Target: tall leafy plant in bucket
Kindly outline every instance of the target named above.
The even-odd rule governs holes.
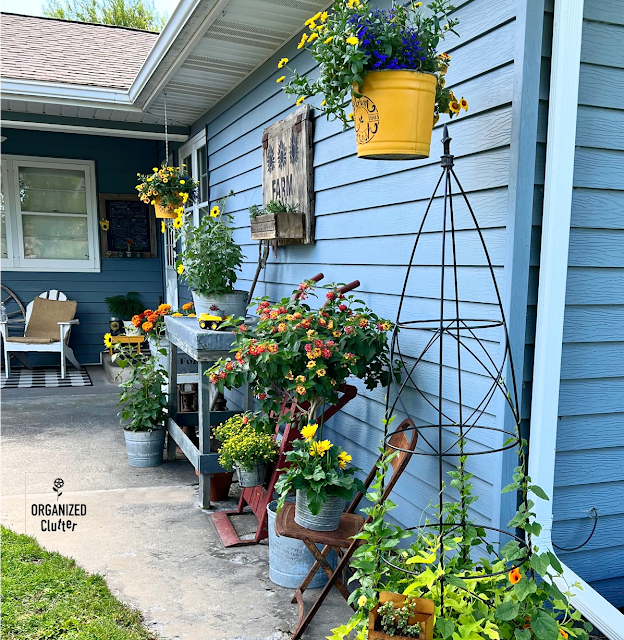
[[[452,91],[445,86],[445,76],[451,57],[438,49],[447,33],[454,33],[459,20],[450,17],[454,9],[448,0],[432,0],[425,9],[422,2],[394,6],[389,11],[373,8],[364,0],[336,0],[330,12],[319,12],[305,23],[309,30],[304,32],[298,47],[308,49],[321,68],[319,77],[312,81],[288,66],[288,58],[281,59],[277,67],[288,69],[292,75],[284,86],[285,92],[297,96],[297,105],[307,98],[319,94],[324,97],[319,107],[330,119],[338,118],[346,129],[354,124],[359,157],[375,159],[406,159],[428,157],[432,130],[440,114],[445,113],[452,117],[468,107],[466,99],[457,100]],[[278,83],[287,81],[285,73],[281,72]]]
[[[197,314],[209,313],[212,305],[216,305],[225,315],[239,317],[245,315],[248,294],[244,291],[238,291],[234,288],[243,260],[242,248],[234,241],[233,215],[225,210],[228,197],[235,195],[231,192],[219,201],[201,220],[198,226],[194,226],[191,214],[182,215],[173,222],[177,239],[181,241],[182,248],[177,257],[176,266],[178,273],[191,289]]]

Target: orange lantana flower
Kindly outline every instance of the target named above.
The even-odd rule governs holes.
[[[515,567],[509,572],[509,579],[512,584],[516,584],[521,580],[522,576],[519,569]]]

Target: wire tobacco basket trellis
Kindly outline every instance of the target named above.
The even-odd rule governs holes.
[[[518,393],[504,312],[495,272],[483,232],[454,169],[454,157],[450,152],[450,139],[446,125],[443,131],[442,171],[429,200],[414,242],[401,294],[395,329],[391,341],[391,363],[400,370],[400,379],[393,382],[387,396],[385,441],[389,447],[389,418],[396,413],[409,418],[418,434],[418,446],[415,454],[437,461],[437,520],[411,529],[434,531],[442,543],[449,537],[461,538],[469,527],[477,530],[487,551],[497,558],[497,546],[488,539],[516,539],[524,546],[525,542],[506,531],[474,522],[469,517],[469,502],[461,491],[455,496],[449,488],[448,470],[454,468],[459,484],[466,476],[466,464],[472,456],[495,455],[520,444],[519,429]],[[495,417],[507,403],[516,426],[508,430],[495,424]],[[464,580],[495,576],[493,572],[462,576]],[[440,544],[437,559],[443,568],[445,560],[444,543]],[[460,504],[449,520],[446,506],[450,503]],[[385,557],[387,564],[407,573],[417,573],[394,565],[391,558]],[[480,303],[474,303],[476,291]]]

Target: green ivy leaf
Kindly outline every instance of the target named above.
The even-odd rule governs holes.
[[[451,637],[455,630],[455,625],[453,621],[446,619],[442,618],[438,618],[435,623],[435,627],[441,635],[444,640],[446,640]]]
[[[520,605],[510,600],[505,600],[501,605],[497,606],[495,614],[498,619],[505,621],[509,621],[513,620],[517,617],[519,610]]]
[[[530,487],[530,491],[535,495],[544,500],[549,501],[549,497],[548,496],[543,489],[536,485],[531,485]]]
[[[559,627],[555,619],[554,619],[547,613],[543,611],[538,611],[536,616],[531,616],[530,626],[533,633],[538,640],[559,640],[561,637],[559,633]]]

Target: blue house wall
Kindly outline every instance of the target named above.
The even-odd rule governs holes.
[[[98,362],[103,348],[102,337],[108,330],[109,313],[103,298],[138,290],[147,307],[155,308],[163,294],[163,272],[160,245],[157,258],[102,258],[100,273],[60,272],[35,272],[3,271],[2,282],[11,289],[25,305],[42,292],[51,289],[58,289],[78,302],[77,314],[80,324],[72,330],[70,343],[79,361],[84,364]],[[154,141],[100,136],[33,131],[3,127],[3,133],[7,138],[2,147],[2,152],[8,154],[91,160],[95,161],[97,193],[135,194],[136,173],[148,171],[157,163],[160,143]],[[38,362],[44,363],[40,356]]]
[[[453,58],[446,84],[469,101],[470,111],[449,125],[457,172],[482,226],[500,288],[505,294],[511,331],[520,353],[516,360],[522,371],[532,200],[539,69],[539,39],[533,45],[525,33],[541,33],[543,2],[503,0],[474,0],[457,3],[461,38],[450,37],[444,45]],[[358,294],[378,315],[395,318],[407,262],[426,204],[441,170],[439,163],[442,120],[433,132],[431,157],[425,160],[395,163],[357,160],[353,131],[342,132],[340,125],[316,116],[314,123],[314,174],[316,197],[316,243],[309,245],[279,247],[277,259],[271,255],[254,293],[277,299],[289,295],[301,280],[323,271],[326,282],[361,280]],[[285,56],[299,72],[315,73],[315,64],[308,52],[296,50],[298,36],[192,127],[192,135],[207,127],[211,201],[215,201],[232,190],[237,194],[227,204],[235,216],[235,239],[242,245],[246,257],[238,288],[249,287],[256,267],[257,245],[250,240],[248,207],[262,202],[261,137],[264,128],[286,116],[295,106],[276,83],[276,61]],[[331,438],[351,452],[358,466],[367,471],[376,457],[383,431],[384,389],[369,391],[357,382],[359,393],[331,422]],[[472,514],[485,524],[506,526],[513,505],[501,503],[500,488],[508,482],[507,471],[516,461],[502,456],[475,456],[468,464],[479,499]],[[433,459],[420,455],[413,460],[396,488],[396,518],[407,526],[420,523],[430,504],[436,504],[437,473]],[[495,298],[488,284],[488,270],[480,252],[477,258],[477,233],[466,231],[460,270],[465,305],[478,317],[490,317],[495,311]],[[404,309],[412,318],[435,315],[437,290],[426,267],[416,267]],[[464,404],[473,409],[489,384],[484,376],[466,369]],[[409,410],[426,424],[437,421],[431,410],[413,390],[406,395]],[[503,426],[506,418],[501,401],[484,417],[485,424]],[[523,102],[521,79],[531,72],[525,83],[535,85],[533,103]],[[519,178],[520,153],[528,153],[530,170]],[[437,384],[425,377],[421,387],[434,398],[437,394]],[[431,238],[439,237],[440,224],[431,222]],[[501,444],[497,436],[483,439],[481,444]],[[496,339],[488,345],[493,354],[499,351]],[[444,401],[455,405],[458,399],[450,394]],[[467,214],[458,204],[458,217]]]
[[[582,42],[574,177],[564,327],[555,478],[553,542],[566,550],[581,545],[591,533],[593,525],[588,513],[594,506],[599,515],[595,533],[580,550],[561,553],[561,559],[616,606],[624,606],[624,427],[624,5],[617,1],[585,0]],[[552,30],[552,4],[551,0],[546,6],[538,142],[538,164],[540,170],[536,184],[527,334],[527,359],[523,416],[529,417],[531,379],[539,262],[539,249],[548,107],[548,91]]]

